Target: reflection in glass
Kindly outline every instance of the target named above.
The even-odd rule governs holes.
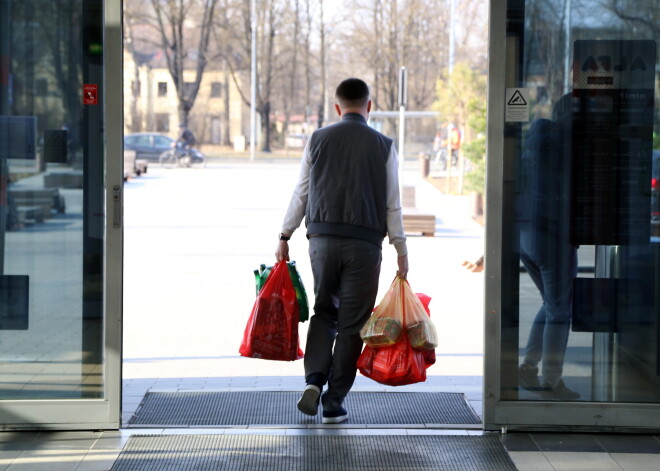
[[[0,57],[7,61],[10,79],[0,87],[0,130],[6,155],[0,155],[0,176],[8,185],[2,185],[0,231],[0,400],[91,398],[103,398],[102,339],[102,273],[103,205],[101,105],[92,110],[82,106],[82,83],[100,83],[101,55],[89,43],[100,42],[102,1],[5,0],[0,3]],[[23,151],[29,148],[36,149],[33,155]],[[21,127],[29,123],[31,134]]]
[[[660,160],[660,114],[657,103],[660,81],[658,52],[660,5],[657,1],[531,0],[509,3],[509,37],[518,41],[514,86],[528,89],[530,121],[505,124],[505,191],[504,218],[513,224],[504,233],[501,397],[505,400],[547,401],[660,402],[660,314],[658,280],[660,273],[660,174],[656,160]]]
[[[577,400],[580,395],[568,387],[562,378],[564,358],[571,322],[572,282],[577,272],[577,247],[571,243],[569,231],[570,151],[571,121],[572,114],[571,95],[565,95],[555,106],[552,120],[540,119],[534,121],[525,135],[521,164],[521,174],[525,184],[519,199],[520,259],[526,275],[530,278],[537,289],[542,301],[539,309],[532,322],[520,369],[520,385],[526,390],[535,393],[548,400]],[[543,381],[539,379],[539,365]]]

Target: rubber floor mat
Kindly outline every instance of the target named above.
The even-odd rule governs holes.
[[[321,423],[321,413],[313,417],[302,414],[295,405],[300,396],[300,392],[271,392],[265,391],[229,392],[196,392],[151,392],[146,395],[136,412],[129,422],[129,426],[153,426],[168,427],[213,426],[276,425],[305,425]],[[349,413],[349,424],[379,425],[445,424],[468,425],[482,423],[468,403],[462,393],[386,392],[350,392],[344,404]]]
[[[418,471],[440,470],[465,471],[515,471],[516,467],[508,456],[497,435],[461,436],[433,435],[365,435],[344,436],[292,435],[156,435],[131,437],[120,454],[111,471],[143,471],[147,470],[168,471],[207,470],[311,471],[391,471],[395,470]]]

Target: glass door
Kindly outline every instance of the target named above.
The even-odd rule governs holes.
[[[486,358],[484,423],[487,428],[638,430],[659,429],[660,420],[660,155],[659,67],[660,5],[656,0],[491,0],[488,167]]]
[[[103,429],[120,427],[121,272],[122,214],[121,5],[121,0],[0,0],[0,427],[4,429]]]

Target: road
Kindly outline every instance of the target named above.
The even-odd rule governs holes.
[[[231,162],[215,161],[203,168],[181,169],[162,169],[153,164],[147,174],[125,183],[124,299],[124,378],[193,378],[216,376],[302,375],[302,361],[288,363],[240,358],[237,352],[255,297],[254,270],[262,263],[272,264],[282,220],[298,175],[298,162]],[[483,252],[483,229],[470,218],[468,197],[446,197],[418,176],[416,167],[404,171],[404,185],[416,187],[417,209],[437,215],[436,237],[410,236],[408,240],[410,265],[409,281],[413,290],[432,296],[431,313],[439,334],[438,363],[428,370],[429,375],[481,375],[483,347],[483,273],[471,273],[462,266],[463,261],[477,259]],[[290,243],[291,259],[296,260],[313,305],[312,282],[304,231],[298,229]],[[396,252],[385,242],[379,300],[391,282],[396,272]],[[301,324],[300,333],[303,350],[307,324]]]

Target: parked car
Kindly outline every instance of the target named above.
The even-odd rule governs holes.
[[[138,133],[128,134],[124,136],[124,150],[136,150],[136,160],[144,159],[150,162],[159,162],[159,157],[163,152],[171,150],[176,140],[164,134],[151,132]],[[193,148],[191,151],[192,163],[203,163],[205,159],[204,155],[198,150]]]

